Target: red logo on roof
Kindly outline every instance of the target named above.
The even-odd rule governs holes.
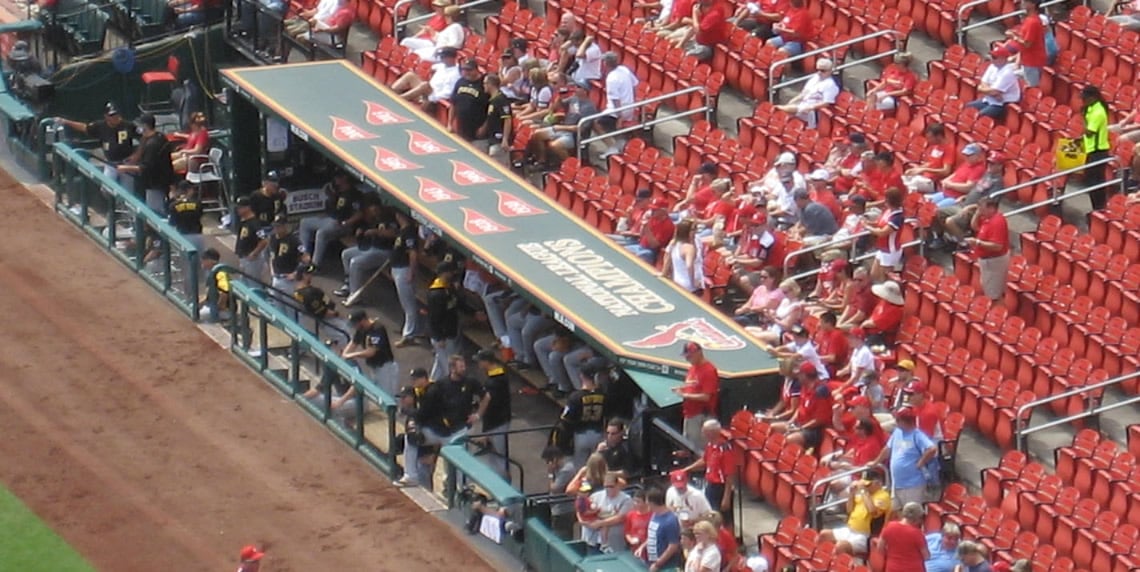
[[[406,123],[410,123],[414,120],[396,114],[384,106],[374,102],[368,101],[364,101],[366,108],[366,118],[369,123],[373,125],[385,125]]]
[[[378,136],[363,129],[353,123],[335,116],[329,116],[333,123],[333,137],[338,141],[346,142],[347,141],[356,141],[374,139]]]
[[[464,228],[467,233],[473,235],[479,235],[509,232],[513,229],[495,221],[492,219],[474,210],[467,208],[461,208],[464,215]]]
[[[465,163],[459,161],[451,160],[453,167],[453,178],[454,182],[460,185],[490,184],[500,182],[500,180],[485,174]]]
[[[419,165],[411,162],[389,150],[378,146],[372,146],[376,153],[374,165],[378,170],[388,172],[393,171],[412,170],[423,168]]]
[[[456,193],[429,179],[417,176],[416,178],[420,185],[418,195],[421,200],[428,203],[446,202],[463,200],[469,197]]]
[[[495,192],[498,197],[498,210],[501,215],[507,217],[533,216],[544,214],[548,211],[533,206],[512,194],[503,191],[497,190]]]
[[[655,327],[657,332],[640,339],[622,343],[626,346],[637,349],[657,349],[664,348],[683,342],[695,342],[701,345],[705,350],[722,351],[740,350],[746,347],[745,342],[737,335],[726,334],[703,318],[690,318],[683,321],[667,325]]]
[[[411,130],[407,130],[409,137],[409,151],[417,155],[426,155],[450,153],[456,150],[443,145],[423,134],[417,131]]]

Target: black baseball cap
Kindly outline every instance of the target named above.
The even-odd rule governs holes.
[[[461,69],[466,70],[478,70],[479,68],[477,61],[473,59],[468,59],[461,65]]]
[[[279,182],[280,178],[280,174],[275,170],[269,170],[264,177],[264,181],[275,182]]]
[[[296,270],[296,273],[301,275],[314,274],[315,268],[312,264],[306,263],[301,263]]]
[[[455,264],[449,261],[444,261],[439,263],[438,263],[435,269],[437,275],[447,273],[453,273],[457,270]]]
[[[495,351],[490,349],[482,349],[475,354],[476,361],[499,362],[499,359]]]
[[[236,199],[235,204],[239,207],[246,207],[251,205],[251,202],[248,196],[244,196]]]
[[[119,111],[116,105],[112,102],[106,102],[104,109],[104,113],[108,116],[119,115]]]
[[[273,220],[273,225],[288,225],[289,221],[287,216],[283,214],[278,214]]]
[[[366,313],[362,310],[355,310],[350,313],[348,322],[353,325],[357,324],[367,318]]]
[[[420,379],[428,377],[428,371],[424,368],[413,368],[408,375],[412,379]]]

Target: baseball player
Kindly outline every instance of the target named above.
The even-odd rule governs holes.
[[[118,180],[118,171],[117,166],[131,156],[134,152],[134,137],[136,133],[136,128],[134,124],[122,118],[119,111],[114,103],[108,102],[104,108],[104,118],[99,121],[84,123],[62,118],[55,118],[58,124],[92,137],[100,141],[104,161],[103,174],[112,180]]]
[[[264,225],[268,225],[279,215],[287,214],[285,204],[287,192],[279,186],[279,175],[277,171],[269,171],[264,178],[262,185],[258,190],[249,195],[250,204],[256,216]]]
[[[379,320],[369,318],[363,310],[355,310],[349,316],[349,324],[354,328],[352,338],[341,354],[346,359],[359,359],[372,371],[372,377],[383,390],[394,396],[399,390],[399,369],[394,357],[389,336],[385,327]]]
[[[307,251],[296,233],[291,230],[287,217],[279,214],[273,221],[272,232],[268,239],[268,247],[271,257],[272,287],[277,291],[292,295],[296,287],[296,277],[295,273],[299,265],[309,261]]]
[[[332,181],[324,186],[322,190],[325,196],[325,207],[323,213],[302,219],[300,223],[300,233],[304,244],[309,252],[313,252],[313,264],[319,267],[322,263],[325,250],[331,242],[351,234],[355,226],[363,217],[361,206],[362,193],[356,189],[349,175],[341,169],[334,173]]]
[[[251,205],[250,197],[241,197],[236,200],[237,213],[239,218],[237,237],[235,245],[235,253],[239,258],[239,268],[242,273],[255,280],[262,281],[265,270],[265,259],[262,255],[268,244],[266,227],[257,216]]]
[[[296,282],[296,288],[293,293],[293,298],[306,311],[306,326],[309,321],[320,321],[333,327],[326,327],[323,334],[326,339],[333,337],[346,344],[350,339],[350,326],[340,315],[324,291],[311,283],[315,268],[312,264],[303,263],[295,270]],[[318,335],[323,335],[319,325],[315,323],[310,329]]]

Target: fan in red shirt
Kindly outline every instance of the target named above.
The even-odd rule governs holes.
[[[936,442],[943,436],[941,426],[943,421],[942,416],[942,408],[935,402],[929,399],[927,385],[924,381],[915,380],[907,384],[903,390],[907,405],[915,411],[918,428],[929,437]]]
[[[631,206],[628,215],[619,221],[618,228],[615,234],[610,236],[623,245],[639,241],[641,236],[641,230],[646,218],[646,214],[650,208],[653,192],[649,189],[639,189],[636,193],[634,202]]]
[[[879,300],[868,318],[862,325],[863,329],[870,335],[878,338],[888,344],[892,343],[902,321],[903,313],[904,298],[898,283],[893,280],[889,280],[871,287],[872,292]]]
[[[764,40],[771,38],[775,33],[772,27],[782,19],[788,8],[788,0],[758,0],[754,2],[741,3],[733,17],[740,28],[747,30],[754,36]]]
[[[826,311],[820,317],[819,327],[815,336],[815,342],[820,359],[829,370],[830,378],[834,379],[837,372],[846,365],[850,354],[850,348],[847,334],[836,327],[838,318],[834,312]]]
[[[999,199],[995,197],[987,197],[981,200],[971,222],[976,235],[966,241],[972,247],[974,256],[978,261],[982,288],[985,295],[996,302],[1003,301],[1010,262],[1010,242],[1008,224],[1004,214],[999,211]]]
[[[789,424],[775,423],[772,427],[773,431],[786,431],[786,442],[810,448],[816,448],[822,440],[823,430],[832,422],[833,406],[832,394],[826,383],[822,382],[815,366],[810,362],[803,362],[800,366],[801,381],[802,385],[799,405]]]
[[[928,125],[924,131],[927,143],[921,163],[906,170],[903,176],[904,183],[909,190],[926,194],[933,193],[936,189],[937,183],[949,175],[954,166],[955,151],[952,145],[946,141],[945,128],[943,124],[935,122]]]
[[[716,418],[718,404],[720,383],[719,374],[715,365],[708,361],[704,355],[702,345],[691,341],[684,344],[682,354],[690,364],[683,386],[673,387],[673,391],[682,397],[683,433],[687,439],[699,448],[703,448],[705,444],[702,428],[705,421]]]
[[[864,267],[857,267],[852,273],[852,277],[848,285],[843,311],[839,318],[839,328],[846,329],[860,326],[872,312],[879,299],[871,291],[869,272]]]
[[[694,57],[701,61],[711,60],[715,46],[725,43],[728,39],[733,27],[728,20],[732,13],[731,7],[722,0],[701,0],[694,11],[694,36],[693,43],[686,49],[686,54]]]
[[[869,103],[873,103],[876,109],[884,111],[893,111],[897,106],[897,98],[912,93],[918,81],[917,75],[909,68],[911,54],[903,52],[899,52],[894,55],[893,63],[885,68],[879,79],[871,81],[871,88],[866,93],[866,98]]]
[[[876,224],[868,224],[867,229],[875,239],[876,256],[872,264],[871,277],[877,282],[885,280],[888,269],[897,269],[902,265],[903,249],[900,236],[905,219],[903,212],[903,196],[901,191],[897,189],[889,189],[885,196],[885,204],[879,219]]]
[[[856,395],[847,399],[848,411],[835,407],[834,425],[844,439],[843,448],[828,459],[828,466],[835,471],[843,471],[864,466],[874,461],[885,447],[888,437],[872,412],[871,401],[864,395]],[[853,481],[852,477],[836,480],[830,488],[837,494],[844,494]]]
[[[809,199],[824,206],[832,215],[836,221],[844,221],[844,215],[842,206],[832,190],[831,175],[829,171],[821,168],[812,172],[806,177],[809,191]]]
[[[773,30],[777,35],[768,40],[767,45],[772,45],[787,55],[793,56],[803,53],[807,42],[812,41],[814,29],[811,16],[806,7],[804,0],[790,0],[788,10],[780,21],[773,26]]]
[[[738,471],[741,461],[736,449],[723,433],[721,424],[715,419],[709,419],[702,426],[703,437],[707,441],[702,457],[683,470],[687,473],[704,470],[706,483],[705,495],[710,507],[720,512],[726,522],[731,523],[733,519],[733,497]]]
[[[1048,57],[1045,42],[1045,28],[1041,18],[1040,8],[1036,0],[1022,0],[1021,8],[1026,12],[1019,26],[1006,32],[1006,36],[1012,40],[1019,54],[1018,59],[1022,69],[1026,83],[1029,87],[1035,87],[1040,84],[1041,72],[1048,62]],[[1014,46],[1006,44],[1007,49]]]
[[[637,552],[648,539],[648,529],[650,521],[654,515],[646,500],[646,494],[644,489],[639,489],[631,493],[633,501],[632,509],[626,514],[624,525],[624,536],[630,551]]]
[[[666,199],[659,197],[652,200],[651,208],[642,227],[639,241],[635,244],[628,245],[625,247],[648,264],[655,265],[661,249],[669,243],[674,235],[675,225],[669,216],[669,204]]]
[[[907,189],[902,180],[902,173],[896,166],[894,154],[888,151],[882,151],[875,154],[872,162],[873,168],[869,170],[865,169],[860,178],[856,180],[854,191],[866,198],[868,202],[867,207],[872,208],[881,206],[889,189],[898,189],[904,201]]]
[[[835,189],[839,195],[844,195],[852,189],[857,177],[862,171],[864,167],[870,164],[873,153],[867,154],[866,165],[864,161],[864,152],[868,150],[865,136],[860,133],[851,133],[845,136],[840,135],[836,137],[823,166],[834,178]]]
[[[931,557],[923,531],[924,513],[922,506],[917,503],[908,503],[901,508],[902,519],[885,523],[878,541],[878,549],[884,553],[885,564],[884,572],[912,572],[925,570],[925,561]]]

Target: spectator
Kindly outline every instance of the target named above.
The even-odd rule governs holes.
[[[957,549],[961,538],[961,533],[958,525],[951,523],[946,523],[939,532],[925,534],[926,543],[929,556],[925,562],[925,572],[953,572],[960,563],[957,553]]]
[[[870,345],[888,345],[892,343],[902,321],[904,300],[899,284],[891,279],[882,283],[873,285],[871,291],[879,300],[868,318],[863,322],[862,327],[867,334]]]
[[[721,423],[715,419],[708,419],[702,426],[703,437],[706,443],[701,457],[683,470],[687,473],[704,470],[706,485],[704,493],[710,506],[722,515],[724,520],[731,523],[733,519],[733,502],[738,472],[741,462],[734,446],[723,433]]]
[[[765,44],[775,46],[783,53],[784,57],[801,55],[805,50],[806,43],[814,39],[814,25],[810,14],[803,0],[788,0],[788,8],[783,14],[782,19],[774,25],[772,29],[775,35]],[[819,61],[831,61],[822,59]]]
[[[760,194],[765,198],[770,206],[769,210],[775,212],[794,209],[793,198],[795,192],[807,189],[806,179],[797,169],[797,161],[794,153],[786,151],[779,154],[773,164],[772,168],[767,171],[762,179],[749,185],[749,192],[755,195]]]
[[[978,110],[980,115],[990,117],[997,121],[1004,118],[1007,104],[1019,102],[1021,98],[1021,89],[1016,72],[1016,66],[1010,61],[1011,53],[1006,47],[998,47],[991,51],[990,55],[992,62],[982,74],[977,90],[982,97],[966,105]]]
[[[710,511],[703,519],[711,524],[717,532],[716,544],[721,558],[721,570],[728,572],[740,570],[743,563],[743,557],[732,527],[718,511]]]
[[[851,267],[841,253],[839,256],[823,264],[817,278],[816,285],[812,292],[808,294],[808,300],[813,300],[806,305],[807,312],[818,316],[828,312],[837,312],[842,310],[845,293],[850,282]],[[837,326],[838,320],[838,314],[832,314]],[[844,356],[843,361],[847,361]]]
[[[314,18],[302,38],[312,45],[334,46],[346,43],[348,32],[355,18],[355,9],[348,0],[337,0],[337,6],[334,12],[326,18]],[[288,43],[282,47],[282,61],[288,61]]]
[[[694,23],[693,18],[694,6],[698,0],[673,0],[667,9],[663,6],[661,14],[653,23],[651,27],[659,36],[667,40],[675,47],[680,48],[683,40],[689,33]]]
[[[752,275],[757,283],[753,288],[751,295],[746,302],[734,311],[735,320],[742,325],[749,326],[758,326],[774,312],[784,298],[784,292],[778,287],[779,269],[772,267],[768,267]]]
[[[422,61],[437,61],[436,57],[441,48],[447,48],[462,49],[466,35],[466,31],[460,19],[462,8],[455,5],[447,5],[442,10],[444,24],[443,29],[436,31],[430,27],[424,27],[419,35],[407,37],[400,41],[400,45],[415,53]]]
[[[636,472],[635,459],[626,438],[626,425],[624,420],[616,418],[611,418],[606,425],[604,439],[598,446],[596,451],[602,455],[606,462],[607,471],[614,473],[626,479]]]
[[[703,265],[699,247],[695,244],[693,234],[694,221],[690,219],[681,220],[676,226],[674,237],[664,250],[665,254],[663,265],[660,275],[669,278],[684,290],[699,295],[703,291],[704,283]]]
[[[817,126],[818,118],[817,110],[834,104],[841,90],[841,85],[833,73],[834,65],[833,61],[827,58],[820,58],[815,63],[816,73],[810,76],[799,94],[792,98],[788,104],[776,106],[780,110],[794,115],[806,123],[807,128],[814,130]],[[797,1],[802,4],[802,0],[792,0],[793,7]],[[787,45],[782,49],[787,50]],[[797,55],[798,52],[790,55]]]
[[[632,503],[630,511],[626,513],[623,530],[626,544],[633,553],[640,553],[644,551],[644,546],[647,540],[649,523],[654,514],[646,499],[646,491],[637,488],[632,494]]]
[[[688,552],[685,567],[685,572],[721,572],[721,555],[716,543],[718,536],[718,531],[710,522],[701,520],[693,526],[693,533],[695,537],[695,544]]]
[[[938,183],[950,173],[954,165],[954,153],[953,148],[946,139],[944,124],[936,122],[928,125],[924,130],[924,134],[927,140],[927,146],[921,163],[906,170],[903,175],[903,182],[908,190],[929,194],[935,192]]]
[[[915,366],[914,362],[909,359],[903,359],[896,362],[896,373],[895,377],[888,381],[889,392],[897,397],[897,401],[901,403],[904,388],[908,386],[913,381],[917,380],[913,373]]]
[[[964,539],[958,546],[958,556],[961,563],[956,567],[955,572],[991,572],[992,568],[986,557],[985,548],[982,544]]]
[[[749,327],[745,329],[761,344],[772,345],[779,343],[783,338],[784,332],[798,323],[802,317],[804,305],[799,298],[801,291],[798,283],[791,279],[786,279],[778,286],[783,292],[783,297],[775,311],[767,315],[767,320],[761,319],[761,327]]]
[[[818,373],[820,379],[825,381],[831,377],[820,356],[807,328],[800,324],[795,324],[788,329],[791,338],[790,342],[770,348],[769,352],[778,359],[789,359],[799,362],[811,363]]]
[[[649,571],[654,572],[676,569],[682,565],[682,558],[680,546],[680,536],[681,526],[678,517],[665,505],[665,495],[660,489],[654,488],[648,491],[647,499],[654,516],[651,518],[647,532],[647,541],[644,547],[643,556],[649,564]]]
[[[653,192],[649,189],[638,189],[635,195],[635,199],[627,214],[619,218],[614,234],[608,236],[620,245],[625,246],[638,242],[641,236],[641,228],[651,207]]]
[[[820,379],[819,368],[810,362],[801,362],[799,366],[801,389],[799,405],[788,424],[774,423],[771,430],[786,434],[787,443],[800,445],[809,449],[814,449],[820,445],[824,431],[832,420],[833,401],[829,387]]]
[[[719,374],[716,366],[707,360],[701,345],[695,342],[686,342],[681,353],[690,365],[683,384],[673,388],[673,392],[682,397],[683,435],[700,450],[705,444],[702,428],[705,422],[716,417],[718,409],[720,385]]]
[[[819,537],[821,542],[837,542],[836,552],[852,552],[858,555],[868,554],[869,540],[877,521],[885,520],[891,508],[891,494],[883,487],[884,476],[879,469],[869,469],[863,473],[862,480],[851,484],[851,493],[846,502],[847,521],[845,527],[822,530]],[[913,568],[908,571],[913,572],[922,568]]]
[[[1004,172],[1007,158],[1001,151],[992,151],[987,155],[986,172],[965,196],[959,198],[953,205],[938,209],[930,232],[934,236],[929,245],[931,249],[941,249],[946,247],[948,242],[952,242],[957,246],[962,244],[966,237],[966,231],[970,229],[970,223],[980,201],[988,197],[996,197],[1004,188]]]
[[[787,0],[759,0],[752,2],[747,2],[740,5],[734,14],[733,19],[738,27],[747,30],[754,36],[764,40],[772,38],[775,34],[774,25],[783,19],[783,15],[789,8]]]
[[[825,206],[812,200],[808,191],[797,191],[794,196],[795,206],[799,216],[797,224],[789,231],[789,235],[794,238],[798,237],[805,245],[809,246],[829,241],[839,228],[835,218],[831,211]]]
[[[419,77],[415,71],[409,71],[398,78],[391,86],[392,90],[409,102],[418,103],[427,111],[433,110],[436,103],[450,98],[461,75],[458,64],[458,50],[451,47],[443,47],[436,53],[440,63],[432,64],[432,76],[426,81]]]
[[[518,61],[518,57],[512,49],[508,48],[500,55],[499,75],[501,79],[501,88],[504,94],[514,104],[521,104],[526,102],[529,96],[528,78],[524,72],[522,66]]]
[[[831,311],[825,311],[819,318],[819,326],[816,331],[814,344],[819,355],[819,359],[827,369],[829,379],[835,379],[838,372],[846,366],[851,352],[847,334],[837,328],[837,315]]]
[[[693,176],[686,197],[674,205],[673,210],[678,219],[685,216],[698,217],[702,215],[718,197],[731,190],[731,180],[726,178],[711,178],[717,167],[711,163],[705,163],[699,168],[698,173]]]
[[[877,282],[885,279],[888,269],[898,269],[902,262],[903,253],[900,235],[900,231],[904,223],[904,216],[902,206],[903,198],[900,189],[889,189],[885,196],[885,207],[876,223],[868,225],[868,230],[876,240],[876,247],[877,253],[872,265],[871,278]]]
[[[898,190],[905,199],[906,187],[902,179],[902,172],[897,168],[894,154],[889,151],[882,151],[873,155],[869,168],[864,168],[854,184],[853,192],[860,194],[866,198],[868,208],[878,209],[882,206],[886,193],[893,189]]]
[[[848,387],[857,387],[867,373],[875,371],[875,360],[874,355],[866,341],[866,332],[860,327],[854,327],[849,330],[847,334],[851,352],[848,364],[837,373],[837,377],[845,379],[843,383],[833,388],[836,392],[843,393]]]
[[[1117,134],[1119,139],[1122,139],[1130,143],[1140,143],[1140,109],[1133,109],[1122,116],[1118,122],[1110,124],[1108,128],[1111,133]]]
[[[133,155],[135,150],[134,139],[138,131],[134,124],[123,119],[115,103],[108,102],[104,107],[104,116],[102,120],[85,123],[70,120],[60,117],[56,118],[57,125],[63,126],[98,140],[102,154],[103,166],[103,174],[112,180],[118,180],[118,173],[117,166]]]
[[[482,385],[467,376],[467,365],[464,356],[454,355],[448,360],[449,374],[445,379],[432,383],[424,396],[422,405],[417,412],[416,423],[420,437],[418,443],[408,442],[405,448],[405,475],[393,483],[399,487],[419,486],[419,447],[426,445],[442,445],[460,440],[466,436],[471,425],[480,420],[485,414],[491,398]],[[562,460],[556,457],[553,461],[544,457],[553,477],[552,485],[560,482],[560,477],[554,472],[559,469],[549,466]]]
[[[538,61],[535,57],[530,54],[529,42],[526,38],[516,37],[518,38],[511,38],[509,50],[510,49],[519,65],[524,65],[531,61]]]
[[[541,124],[550,113],[555,99],[555,88],[551,85],[547,72],[537,67],[531,67],[527,73],[529,88],[529,94],[525,103],[515,105],[513,109],[514,118],[520,122]]]
[[[353,183],[347,172],[338,169],[333,175],[331,182],[324,185],[321,192],[324,196],[324,208],[321,214],[303,218],[300,223],[299,233],[305,252],[312,253],[312,263],[320,269],[326,251],[331,242],[351,235],[355,226],[365,217],[361,208],[363,196]]]
[[[570,36],[569,41],[573,59],[569,64],[570,76],[575,84],[588,88],[591,81],[602,79],[603,53],[593,36],[586,36],[583,31],[577,30]]]
[[[580,128],[579,123],[582,119],[598,114],[598,110],[590,98],[588,84],[579,84],[574,87],[574,96],[561,101],[560,119],[555,123],[534,131],[529,145],[537,164],[553,169],[562,163],[576,148],[576,143],[582,135],[588,134],[590,127],[589,122]]]
[[[806,369],[801,367],[793,369],[793,365],[789,360],[780,364],[781,373],[785,375],[784,383],[781,389],[780,399],[775,406],[759,415],[759,418],[772,424],[788,422],[798,410],[802,395],[802,380],[807,376],[802,372]],[[810,368],[806,370],[810,373]]]
[[[584,464],[580,464],[580,467],[576,472],[566,489],[568,494],[578,494],[583,484],[602,483],[608,471],[604,456],[597,453],[592,453],[587,458]]]
[[[450,131],[470,142],[477,140],[479,130],[486,122],[489,106],[490,97],[484,87],[484,79],[479,70],[477,62],[473,59],[468,59],[461,65],[461,77],[456,83],[452,94],[450,98],[451,104],[448,121]]]
[[[834,221],[844,221],[844,210],[838,199],[834,194],[832,176],[828,170],[821,168],[813,171],[806,177],[809,195],[809,199],[824,206],[830,214]]]
[[[342,266],[345,270],[345,283],[337,290],[332,293],[337,296],[346,297],[364,287],[368,277],[390,260],[394,248],[398,230],[391,210],[385,210],[377,200],[365,198],[368,202],[363,209],[364,213],[353,231],[356,242],[354,246],[344,249],[341,254]]]
[[[1006,45],[1007,49],[1016,46],[1021,72],[1026,82],[1027,87],[1037,87],[1040,83],[1042,68],[1048,64],[1048,56],[1046,48],[1046,29],[1042,17],[1039,0],[1021,0],[1020,4],[1021,8],[1025,13],[1019,26],[1005,32],[1006,37],[1010,39],[1010,43]]]
[[[667,507],[677,518],[682,527],[687,528],[701,515],[705,514],[711,510],[707,497],[699,490],[689,485],[689,475],[682,469],[671,471],[670,476],[671,486],[665,495],[664,503]]]
[[[167,213],[167,205],[175,180],[174,171],[171,160],[172,145],[167,137],[156,130],[156,117],[149,113],[144,113],[137,119],[141,130],[139,146],[124,163],[118,166],[119,173],[136,175],[135,190],[144,189],[146,204],[156,214],[165,217]]]
[[[915,413],[918,429],[936,442],[942,438],[942,409],[939,404],[930,399],[926,383],[920,380],[913,380],[903,387],[903,396],[905,404]]]
[[[941,208],[952,206],[960,199],[970,192],[985,173],[986,167],[986,158],[981,146],[976,143],[970,143],[963,148],[962,153],[965,160],[954,169],[953,173],[942,181],[942,191],[929,195],[928,199]]]
[[[445,261],[439,263],[436,268],[436,277],[429,287],[426,299],[430,338],[433,350],[433,363],[430,375],[433,381],[439,380],[447,374],[449,361],[459,350],[459,302],[454,281],[456,270],[454,263]]]
[[[902,506],[901,515],[903,519],[887,523],[883,528],[879,541],[879,548],[884,554],[885,565],[884,572],[911,572],[924,570],[924,563],[931,557],[922,528],[924,513],[922,505],[916,502],[908,502]]]
[[[879,422],[873,414],[871,401],[864,395],[856,395],[847,400],[848,410],[837,406],[833,411],[833,426],[843,439],[843,447],[828,456],[824,459],[833,471],[845,471],[869,465],[876,460],[887,442],[887,436]],[[845,497],[846,490],[852,483],[852,477],[845,477],[834,481],[831,490]]]
[[[254,545],[247,545],[240,550],[239,561],[239,567],[238,572],[258,572],[260,569],[260,562],[266,553],[259,549]]]
[[[848,330],[860,326],[876,305],[878,300],[871,291],[871,282],[869,272],[865,267],[856,267],[852,273],[852,277],[845,294],[843,310],[839,317],[838,328]]]
[[[655,266],[661,250],[673,238],[675,226],[669,215],[669,205],[666,199],[658,197],[651,202],[651,210],[647,212],[641,227],[641,234],[640,239],[636,244],[626,245],[626,249],[651,266]]]
[[[292,231],[286,216],[282,215],[273,220],[272,231],[268,238],[267,250],[270,255],[271,287],[278,292],[272,292],[270,296],[281,296],[288,297],[292,295],[297,277],[296,272],[299,265],[303,262],[308,262],[309,258],[304,249],[296,233]]]
[[[538,358],[539,365],[548,380],[548,386],[554,386],[554,395],[561,397],[573,391],[581,389],[581,370],[584,361],[593,354],[588,346],[581,344],[573,334],[563,327],[556,327],[553,333],[538,339],[534,344],[535,354]]]
[[[1088,192],[1093,211],[1102,210],[1107,205],[1108,189],[1104,187],[1108,164],[1095,164],[1111,157],[1111,143],[1109,137],[1109,124],[1110,109],[1099,88],[1092,85],[1087,85],[1080,90],[1082,106],[1081,110],[1084,124],[1084,131],[1082,135],[1083,148],[1086,154],[1083,187],[1095,189]]]
[[[551,445],[545,448],[542,453],[542,458],[546,463],[548,484],[547,492],[553,495],[563,495],[576,472],[572,459],[568,458],[559,447]],[[551,504],[551,528],[561,539],[570,539],[573,530],[574,504],[566,502]]]
[[[1134,32],[1140,32],[1140,0],[1132,0],[1120,6],[1119,12],[1115,15],[1109,16],[1109,20],[1125,28]]]
[[[895,413],[896,428],[891,434],[885,447],[876,460],[876,465],[888,461],[896,506],[902,506],[910,502],[921,503],[925,501],[926,479],[924,472],[925,466],[934,460],[938,450],[936,444],[925,434],[917,428],[915,411],[906,406]]]
[[[204,161],[210,149],[210,143],[209,130],[207,126],[207,116],[201,112],[196,112],[191,115],[190,120],[189,132],[180,148],[171,154],[172,167],[176,173],[185,173],[189,171],[196,171]]]
[[[590,503],[597,511],[597,519],[582,524],[584,537],[589,530],[591,538],[596,539],[599,550],[604,553],[624,551],[628,549],[625,541],[623,524],[633,505],[632,498],[621,489],[622,483],[616,474],[607,474],[604,478],[604,486],[603,490],[593,493],[590,498]]]
[[[999,211],[999,198],[990,196],[982,199],[971,221],[971,227],[976,235],[972,238],[966,239],[966,243],[973,247],[972,255],[978,260],[983,293],[996,303],[1004,299],[1006,284],[1010,262],[1010,242],[1008,224],[1004,215]]]
[[[834,180],[835,188],[839,195],[844,195],[850,191],[856,179],[860,174],[864,165],[863,160],[864,153],[869,151],[864,134],[853,132],[845,136],[841,135],[836,137],[823,166],[831,175]]]
[[[179,30],[219,20],[225,11],[222,3],[216,0],[170,0],[167,4],[175,16],[174,27]]]
[[[701,61],[707,61],[711,59],[716,46],[724,43],[728,40],[732,27],[728,20],[732,11],[731,7],[722,0],[700,0],[693,8],[693,20],[694,24],[689,34],[692,40],[686,38],[686,55],[694,57]]]
[[[447,26],[448,21],[444,14],[444,10],[453,4],[450,0],[432,0],[431,3],[432,16],[427,20],[425,24],[418,29],[412,37],[428,39],[432,39]]]
[[[897,107],[898,98],[912,93],[918,81],[917,75],[909,67],[912,57],[908,52],[896,52],[893,57],[893,63],[886,67],[878,80],[871,80],[869,83],[871,87],[865,94],[866,100],[879,110],[886,111],[894,111]]]
[[[636,89],[640,82],[634,73],[627,67],[621,64],[618,55],[611,51],[603,55],[603,69],[605,73],[605,97],[606,105],[603,111],[611,114],[598,118],[594,124],[594,131],[600,135],[609,133],[616,130],[620,121],[627,122],[635,120],[638,114],[636,109],[617,110],[633,105],[636,95]],[[602,160],[621,151],[611,137],[605,140],[607,146],[600,156]]]

